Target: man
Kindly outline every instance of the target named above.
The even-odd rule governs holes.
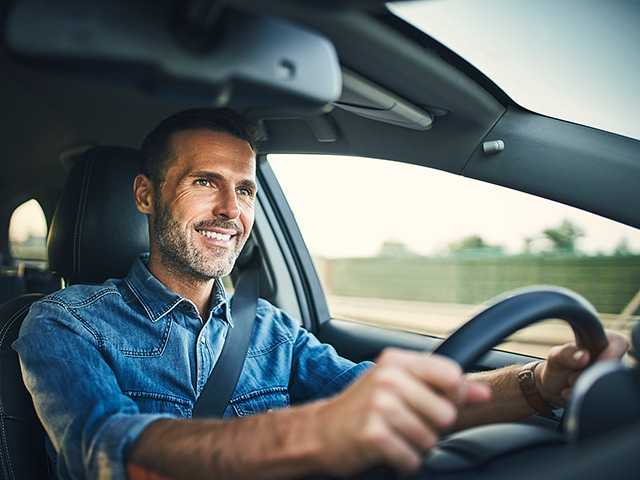
[[[127,277],[96,286],[78,285],[67,288],[33,305],[14,346],[20,355],[25,381],[50,440],[59,478],[292,478],[311,473],[350,474],[382,462],[405,472],[419,468],[422,454],[436,443],[440,432],[481,423],[521,419],[535,413],[516,380],[520,366],[465,378],[455,364],[443,358],[399,350],[387,350],[373,363],[353,364],[316,339],[283,312],[260,300],[250,348],[236,390],[222,420],[190,420],[192,409],[216,361],[233,322],[219,277],[229,273],[253,226],[256,191],[254,138],[242,117],[228,110],[193,110],[165,119],[143,142],[144,172],[136,177],[133,188],[138,209],[149,217],[150,255],[136,261]],[[540,396],[549,404],[562,405],[578,373],[589,363],[588,354],[571,345],[553,348],[547,361],[534,366]],[[613,334],[603,358],[619,358],[627,348],[622,337]]]

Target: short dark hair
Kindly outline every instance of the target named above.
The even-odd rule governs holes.
[[[187,110],[174,114],[160,122],[144,139],[141,146],[143,156],[142,173],[151,179],[154,184],[160,184],[164,178],[167,163],[170,158],[169,141],[171,136],[180,131],[196,129],[206,129],[215,132],[226,133],[249,143],[251,147],[255,152],[259,139],[256,126],[243,115],[229,108],[201,108]]]

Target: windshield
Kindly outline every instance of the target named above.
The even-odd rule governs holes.
[[[633,1],[569,0],[538,0],[534,2],[511,0],[425,0],[388,4],[391,11],[460,55],[490,78],[518,104],[538,113],[640,139],[640,96],[638,92],[640,75],[640,2]]]

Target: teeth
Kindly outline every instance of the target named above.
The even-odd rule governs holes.
[[[223,241],[229,241],[232,235],[228,234],[222,234],[215,232],[203,230],[199,230],[198,232],[204,236],[208,237],[209,238],[218,240]]]

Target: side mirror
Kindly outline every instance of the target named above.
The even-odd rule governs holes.
[[[212,42],[208,48],[190,48],[181,30],[182,38],[174,31],[175,13],[171,2],[64,0],[49,2],[34,0],[18,0],[9,14],[6,25],[6,45],[15,58],[39,67],[54,68],[65,73],[89,75],[101,81],[124,83],[151,94],[186,97],[217,106],[315,113],[326,109],[340,97],[342,88],[341,68],[332,43],[322,36],[279,18],[257,16],[229,10],[210,25]]]

